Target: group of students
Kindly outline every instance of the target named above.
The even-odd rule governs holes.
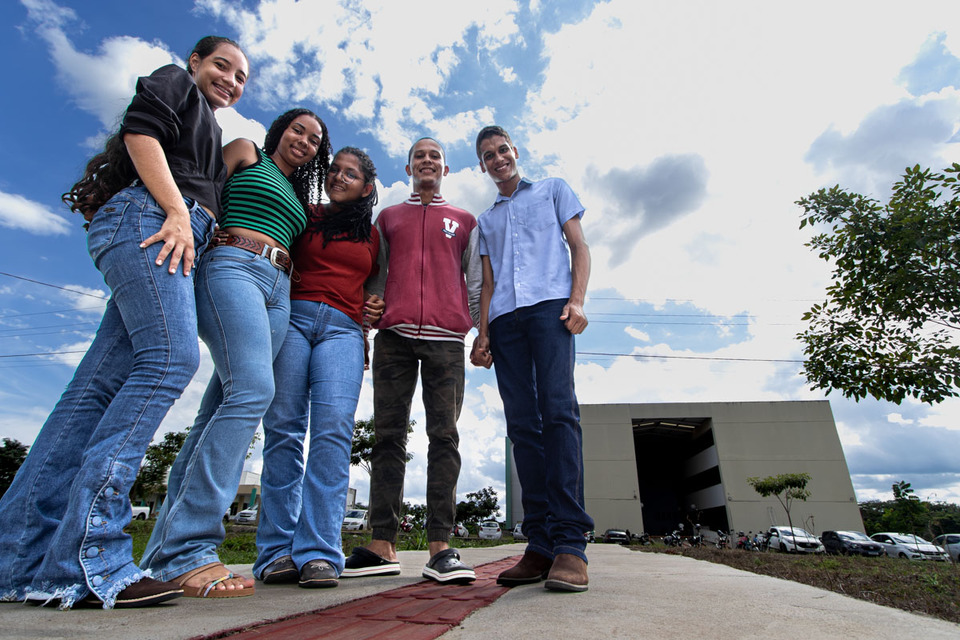
[[[464,337],[475,326],[479,331],[470,357],[473,365],[495,368],[523,492],[524,532],[530,541],[522,560],[497,579],[507,587],[546,580],[548,589],[583,592],[587,587],[584,532],[594,527],[584,508],[579,414],[573,387],[574,339],[588,324],[582,308],[591,263],[580,225],[583,207],[563,180],[521,180],[510,135],[500,127],[486,127],[476,139],[480,165],[498,187],[497,201],[479,218],[444,201],[439,187],[448,170],[441,144],[428,137],[413,143],[406,168],[414,190],[407,202],[384,209],[373,224],[377,173],[367,153],[349,146],[332,155],[327,128],[309,109],[291,109],[272,122],[262,147],[242,138],[223,146],[213,110],[237,103],[248,77],[248,62],[237,42],[212,35],[198,41],[184,69],[170,64],[141,79],[120,126],[64,199],[88,220],[88,251],[112,292],[97,334],[0,505],[0,602],[54,602],[61,606],[142,607],[182,596],[211,598],[253,595],[254,580],[230,573],[215,553],[224,536],[221,517],[233,501],[250,441],[261,420],[265,432],[255,578],[266,584],[292,582],[304,587],[335,587],[340,577],[399,574],[396,543],[403,488],[410,406],[419,374],[429,436],[426,529],[431,555],[422,575],[442,583],[471,583],[476,575],[447,543],[454,520],[460,461],[457,423],[464,396]],[[170,471],[167,494],[139,566],[133,562],[128,494],[154,432],[199,367],[198,335],[208,346],[216,369],[187,438]],[[340,529],[347,497],[353,427],[367,355],[364,325],[377,326],[373,360],[375,435],[371,479],[371,544],[343,557]],[[309,424],[309,456],[303,455]]]

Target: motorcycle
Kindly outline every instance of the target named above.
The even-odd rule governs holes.
[[[703,537],[701,534],[701,524],[694,524],[694,535],[690,537],[689,542],[692,547],[703,547]]]
[[[721,530],[717,532],[718,537],[715,543],[716,548],[721,549],[729,549],[730,547],[729,538],[725,531]]]
[[[631,544],[636,544],[640,545],[645,546],[652,544],[649,535],[645,531],[640,534],[632,534],[631,539]]]
[[[400,531],[404,533],[410,533],[414,528],[413,517],[409,514],[403,516],[399,525]]]

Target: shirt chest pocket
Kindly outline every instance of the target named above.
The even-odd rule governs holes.
[[[517,217],[519,225],[524,228],[530,230],[538,230],[557,224],[557,215],[551,199],[547,198],[540,198],[519,209]]]

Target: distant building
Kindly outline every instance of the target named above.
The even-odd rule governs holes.
[[[863,529],[862,520],[832,413],[828,401],[789,401],[785,402],[743,402],[581,405],[586,511],[594,518],[597,533],[615,527],[662,536],[683,523],[687,532],[696,520],[707,530],[756,531],[787,524],[786,514],[776,497],[762,498],[747,482],[747,478],[806,471],[810,476],[808,501],[794,501],[790,514],[794,525],[818,533],[825,529]],[[523,519],[519,485],[508,440],[507,447],[507,522],[512,524]]]

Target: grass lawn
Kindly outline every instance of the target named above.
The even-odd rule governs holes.
[[[221,561],[226,564],[252,564],[256,558],[256,527],[226,523],[226,537],[218,552]],[[145,521],[133,520],[126,530],[133,537],[133,556],[135,561],[139,562],[156,520],[149,519]],[[400,534],[398,541],[398,550],[427,550],[426,533],[416,530],[409,534]],[[500,541],[491,540],[467,539],[451,537],[450,546],[457,548],[486,547],[513,542],[512,536],[504,536]],[[366,545],[370,540],[370,532],[347,532],[342,533],[344,554],[349,555],[354,547]]]
[[[960,567],[952,563],[912,561],[888,557],[870,558],[845,556],[797,555],[774,552],[757,552],[709,547],[681,549],[656,544],[648,546],[630,546],[635,551],[670,553],[726,565],[759,574],[795,581],[882,605],[931,616],[960,624]]]

